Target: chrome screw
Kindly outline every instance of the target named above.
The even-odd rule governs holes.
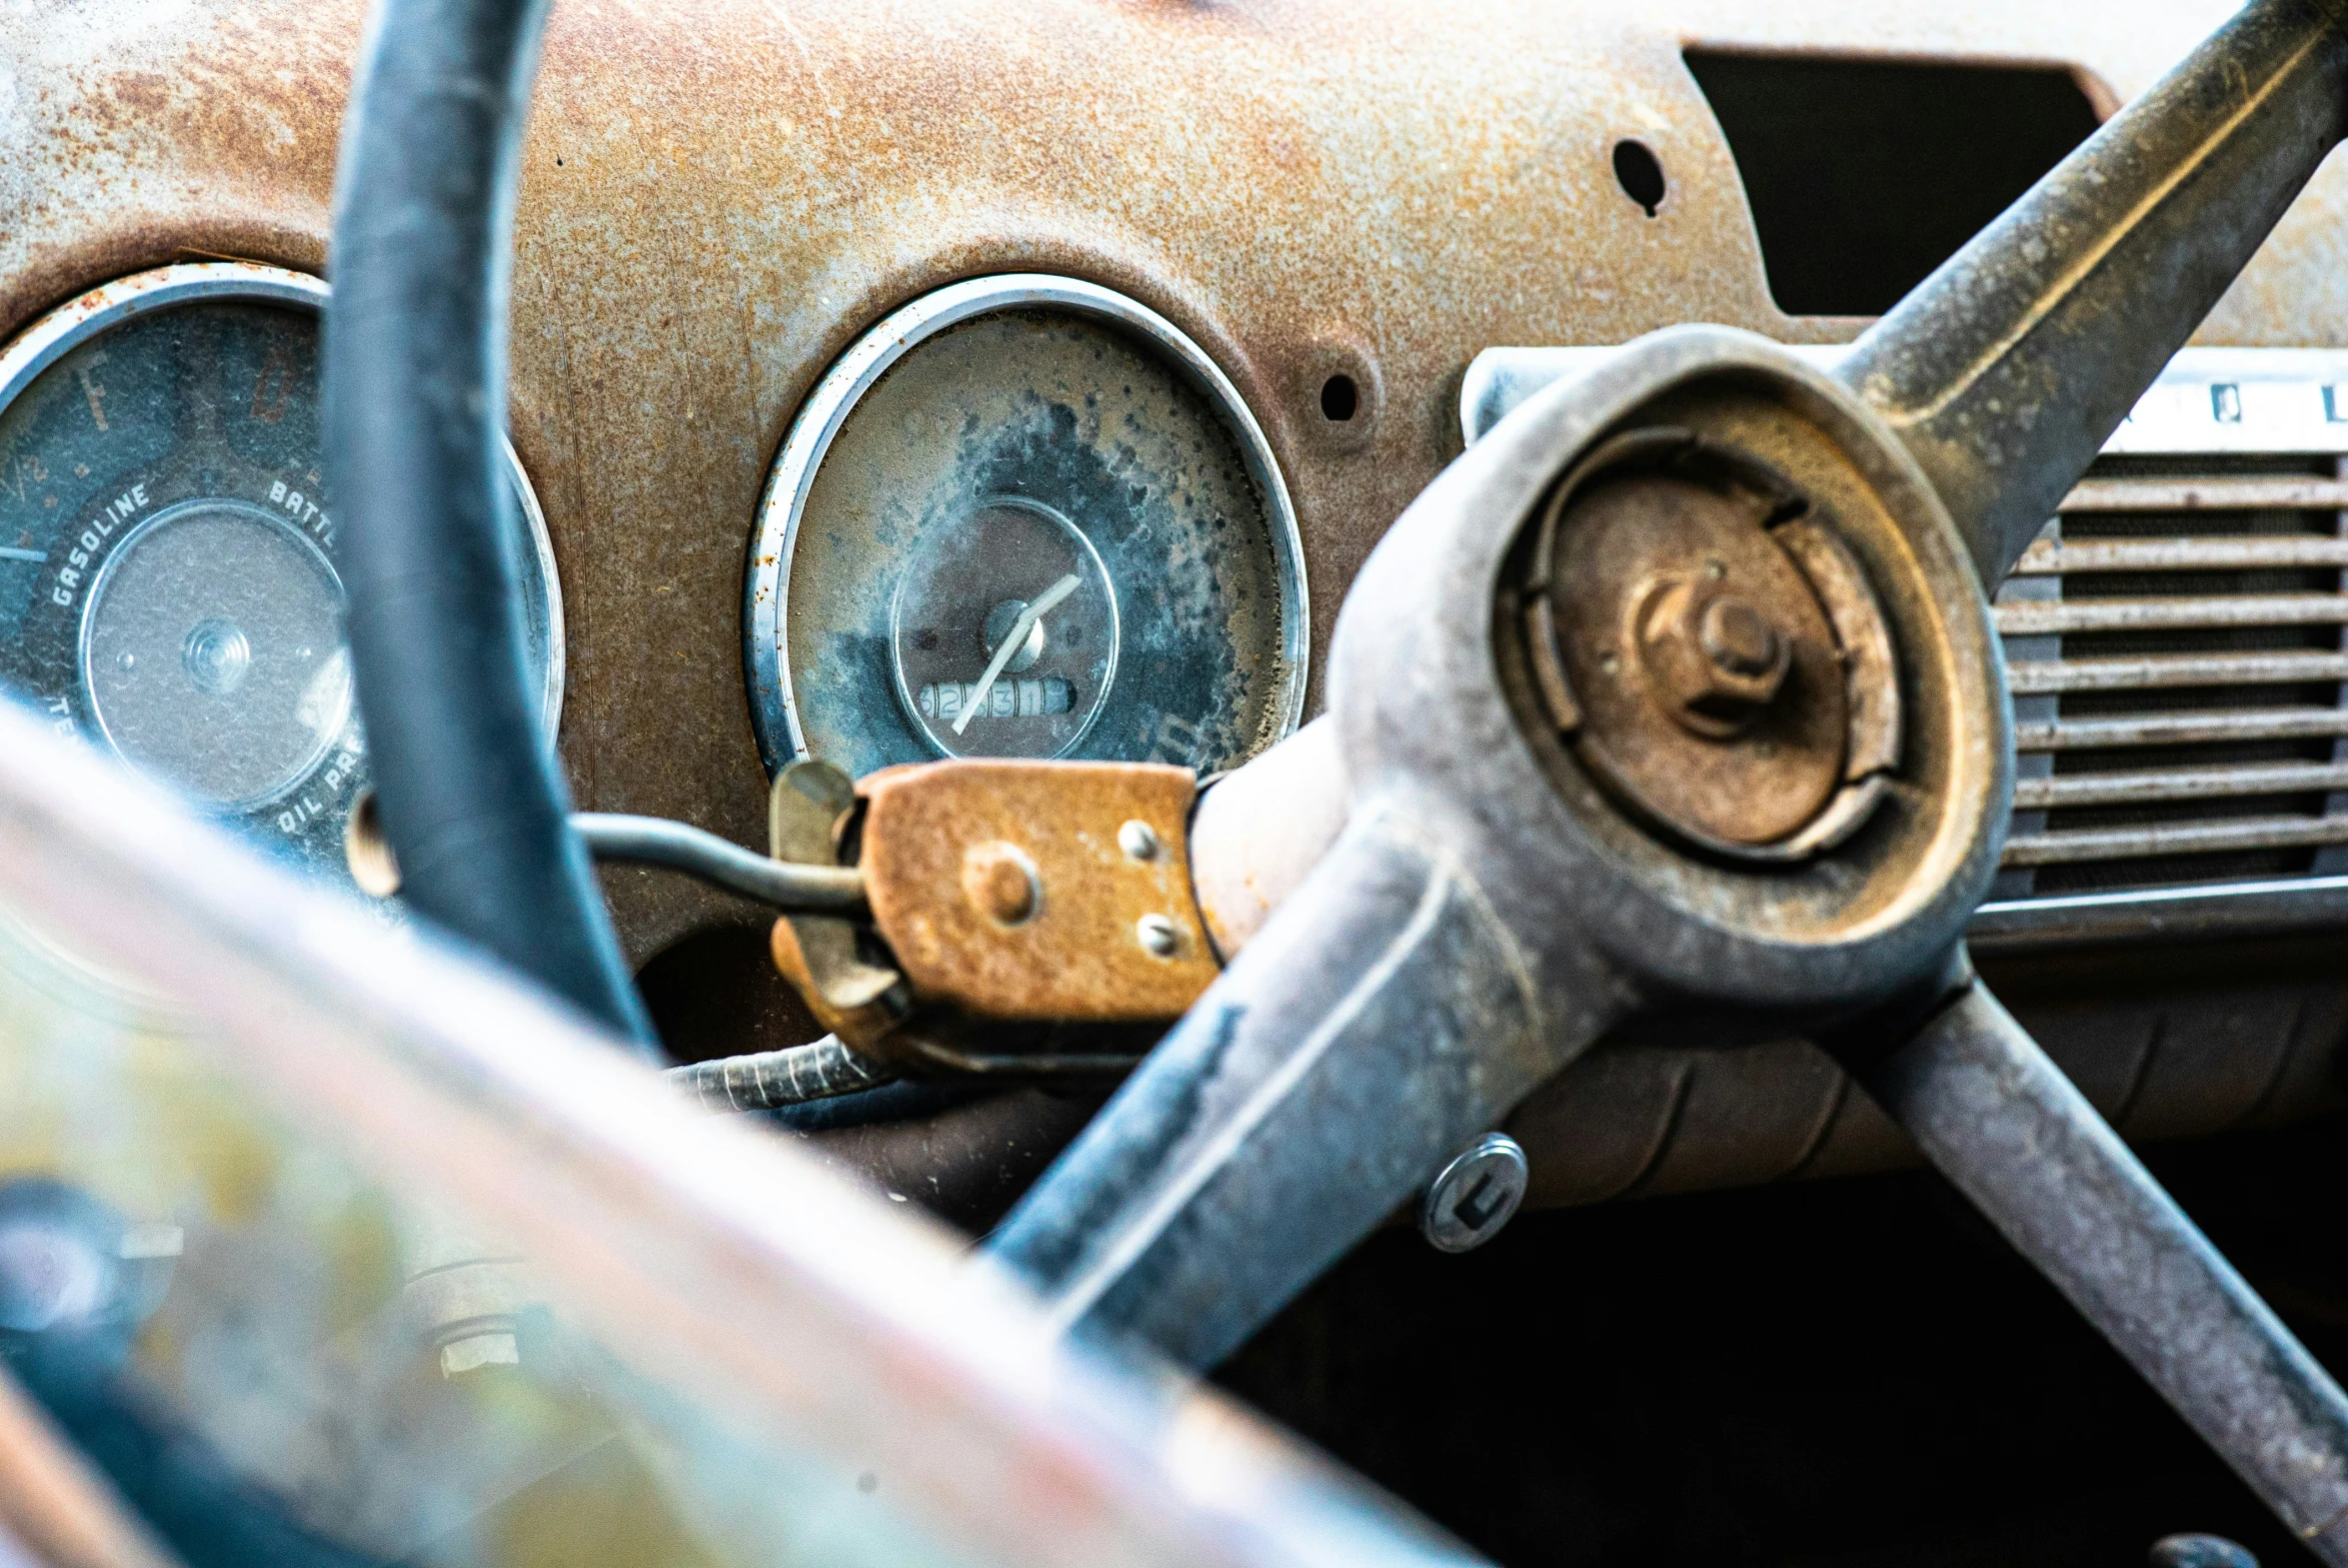
[[[1519,1143],[1503,1133],[1493,1132],[1481,1136],[1450,1159],[1430,1183],[1420,1209],[1420,1229],[1429,1244],[1446,1253],[1463,1253],[1485,1243],[1510,1220],[1527,1191],[1530,1166]]]
[[[1164,914],[1150,913],[1142,916],[1137,923],[1137,936],[1142,946],[1153,955],[1162,958],[1173,958],[1179,949],[1179,933],[1174,922]]]
[[[1159,850],[1160,842],[1158,835],[1149,823],[1140,819],[1129,819],[1119,829],[1118,842],[1125,853],[1134,860],[1147,862],[1155,858]]]

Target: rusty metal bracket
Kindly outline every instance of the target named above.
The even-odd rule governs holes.
[[[1186,838],[1196,783],[1187,769],[1145,765],[966,760],[882,770],[853,787],[837,769],[803,762],[785,771],[773,790],[772,829],[776,858],[831,866],[854,860],[872,913],[869,925],[835,915],[790,914],[775,925],[776,964],[846,1045],[915,1073],[959,1075],[1119,1071],[1141,1058],[1160,1026],[1182,1014],[1221,969],[1192,890]]]
[[[799,989],[819,1021],[850,1046],[868,1048],[912,1013],[912,997],[900,973],[867,953],[868,933],[856,921],[840,915],[790,914],[779,919],[772,931],[772,953],[779,970]],[[838,769],[815,761],[792,764],[776,780],[770,797],[770,843],[775,860],[828,866],[840,864],[841,845],[858,803],[853,784]]]
[[[1185,837],[1196,783],[1187,769],[1152,765],[974,760],[885,770],[862,781],[861,864],[877,926],[919,1002],[990,1020],[1138,1024],[1171,1021],[1194,1001],[1219,972],[1192,890]]]

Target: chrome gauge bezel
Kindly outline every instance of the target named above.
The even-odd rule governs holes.
[[[1209,356],[1174,323],[1139,302],[1101,286],[1073,278],[1023,273],[975,278],[938,289],[898,309],[865,334],[830,368],[807,398],[774,464],[759,506],[746,576],[744,622],[751,714],[763,761],[770,775],[809,756],[787,655],[789,582],[800,523],[819,469],[833,441],[865,394],[919,344],[965,321],[1010,310],[1047,308],[1103,322],[1154,349],[1207,401],[1232,436],[1264,505],[1281,599],[1280,654],[1284,666],[1271,740],[1292,734],[1301,718],[1306,690],[1310,619],[1301,537],[1294,509],[1271,446],[1236,388]]]
[[[0,351],[0,412],[4,412],[48,367],[81,344],[135,318],[198,303],[259,303],[306,310],[323,321],[332,290],[324,279],[254,262],[174,263],[99,286],[39,318]],[[551,748],[558,734],[565,684],[565,638],[560,581],[546,519],[510,438],[502,443],[509,479],[520,504],[546,586],[548,655],[541,709],[544,739]]]

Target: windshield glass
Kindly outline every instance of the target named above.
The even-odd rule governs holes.
[[[772,1135],[702,1114],[574,1017],[436,942],[265,863],[161,794],[0,702],[0,1359],[119,1494],[188,1564],[950,1564],[1456,1560],[1458,1549],[1190,1384],[1068,1349],[1008,1282],[965,1259],[955,1238],[844,1185]]]

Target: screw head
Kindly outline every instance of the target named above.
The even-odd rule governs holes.
[[[2258,1568],[2258,1558],[2246,1548],[2227,1538],[2210,1534],[2189,1533],[2166,1536],[2155,1542],[2148,1553],[2150,1568]]]
[[[1153,955],[1162,958],[1172,958],[1178,952],[1180,944],[1179,932],[1173,920],[1163,914],[1151,913],[1142,916],[1136,924],[1137,937],[1143,947]]]
[[[1014,927],[1034,916],[1043,892],[1032,860],[1015,845],[997,840],[975,845],[965,853],[961,879],[967,897],[979,910],[1000,924]]]
[[[1766,611],[1726,591],[1681,578],[1665,577],[1654,582],[1640,599],[1633,625],[1633,645],[1651,694],[1682,728],[1711,739],[1725,739],[1743,730],[1775,701],[1789,667],[1792,647]]]
[[[1733,678],[1765,678],[1778,671],[1782,641],[1776,630],[1761,613],[1741,600],[1725,596],[1712,600],[1703,611],[1699,629],[1700,646],[1716,668]]]
[[[1521,1145],[1505,1134],[1492,1131],[1475,1140],[1448,1161],[1430,1183],[1420,1208],[1420,1230],[1429,1244],[1446,1253],[1463,1253],[1483,1244],[1504,1227],[1522,1201],[1529,1184],[1529,1165]]]
[[[1119,829],[1118,841],[1123,851],[1133,860],[1146,862],[1155,858],[1159,850],[1160,840],[1154,828],[1146,821],[1137,818],[1126,821]]]

